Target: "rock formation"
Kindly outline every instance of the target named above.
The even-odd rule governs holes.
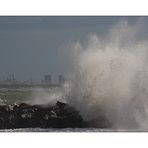
[[[76,110],[72,107],[65,103],[59,102],[59,101],[54,105],[53,106],[47,105],[31,105],[24,103],[22,103],[18,105],[14,104],[15,105],[1,105],[0,108],[0,129],[6,129],[25,128],[33,128],[37,127],[42,128],[77,128],[92,127],[96,127],[96,125],[92,122],[85,122]],[[100,123],[100,127],[107,127],[109,126],[108,121],[104,118],[103,120],[101,117]],[[98,123],[97,126],[99,126]]]

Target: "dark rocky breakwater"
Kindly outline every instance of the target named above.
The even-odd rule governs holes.
[[[35,127],[44,128],[81,128],[92,127],[105,128],[110,127],[110,123],[108,121],[105,117],[101,116],[97,119],[97,124],[93,121],[86,122],[83,119],[80,115],[78,111],[77,111],[72,107],[65,103],[59,101],[54,105],[53,106],[47,105],[31,105],[24,103],[22,103],[18,105],[14,104],[15,105],[1,105],[0,108],[0,129],[7,129],[26,128],[37,128]]]

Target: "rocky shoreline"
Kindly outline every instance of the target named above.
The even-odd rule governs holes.
[[[8,129],[27,128],[85,128],[90,127],[107,128],[111,127],[110,123],[108,121],[105,117],[101,116],[97,118],[97,122],[93,120],[88,122],[84,121],[82,117],[80,115],[78,111],[77,111],[72,107],[65,103],[58,101],[57,102],[54,106],[48,105],[31,105],[24,103],[22,103],[18,105],[14,104],[15,105],[1,105],[0,108],[0,129]]]

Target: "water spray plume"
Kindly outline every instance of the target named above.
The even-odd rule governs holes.
[[[78,43],[77,42],[73,50],[75,52],[73,58],[74,59],[75,71],[74,75],[72,77],[71,81],[69,81],[65,90],[66,101],[80,111],[81,114],[85,120],[91,120],[96,118],[101,112],[105,115],[112,124],[114,128],[121,129],[128,129],[132,128],[141,129],[147,129],[148,119],[148,77],[147,54],[148,50],[147,41],[137,38],[140,30],[141,25],[140,20],[134,25],[129,25],[127,21],[123,20],[116,24],[103,39],[96,35],[91,35],[85,47]]]

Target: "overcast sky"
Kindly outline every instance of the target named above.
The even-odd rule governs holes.
[[[50,74],[56,78],[60,74],[67,75],[71,70],[71,65],[70,52],[68,48],[69,43],[78,41],[83,42],[90,33],[96,33],[101,36],[105,34],[109,28],[123,18],[123,17],[0,17],[0,79],[14,72],[16,78],[19,80],[27,80],[31,78],[36,79],[43,79],[44,74]],[[127,17],[129,18],[124,17],[125,20],[126,18],[130,23],[134,23],[137,18],[135,17]],[[148,34],[148,30],[145,26],[145,34]],[[147,18],[144,19],[148,22]]]

